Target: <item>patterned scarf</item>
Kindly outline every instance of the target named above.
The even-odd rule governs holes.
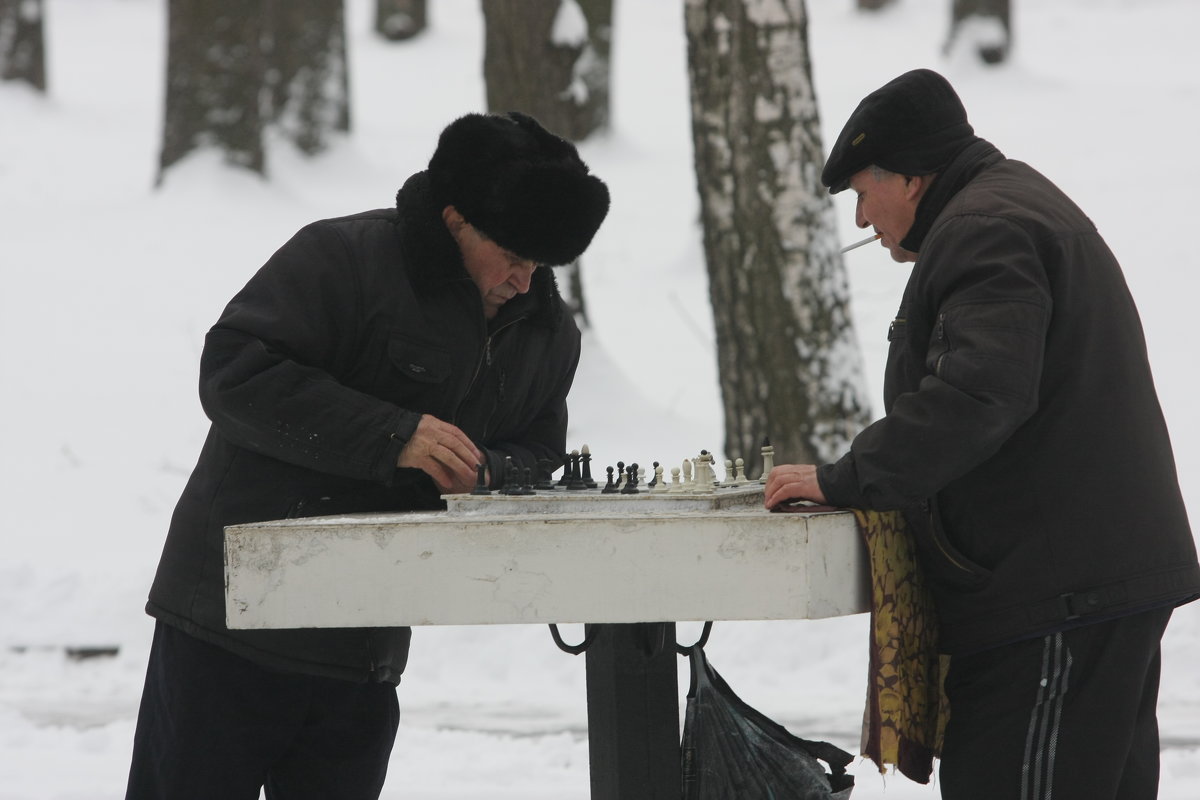
[[[937,653],[937,618],[903,517],[900,513],[854,510],[858,524],[866,542],[871,569],[872,594],[869,681],[862,736],[862,752],[884,772],[890,763],[911,780],[928,784],[933,768],[933,759],[940,754],[949,706],[941,687],[950,659]]]

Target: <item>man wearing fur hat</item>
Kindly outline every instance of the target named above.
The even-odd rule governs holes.
[[[608,211],[609,194],[568,143],[523,114],[462,116],[443,131],[428,169],[410,177],[397,194],[396,207],[312,223],[281,247],[233,299],[207,336],[201,359],[200,397],[212,425],[197,464],[176,508],[146,609],[156,623],[134,746],[127,798],[257,798],[264,784],[269,798],[376,798],[381,790],[399,718],[395,688],[407,662],[409,628],[234,631],[224,625],[223,527],[252,521],[355,512],[444,508],[439,495],[471,489],[481,463],[493,485],[501,480],[506,457],[521,469],[547,458],[558,464],[565,449],[566,399],[580,355],[580,335],[547,267],[571,262],[585,250]]]
[[[1178,483],[1166,425],[1156,395],[1139,318],[1117,261],[1085,214],[1045,177],[975,135],[958,96],[943,77],[927,69],[904,74],[864,98],[841,132],[821,176],[832,194],[850,188],[857,194],[856,224],[873,229],[896,262],[916,262],[891,328],[884,387],[885,416],[860,433],[839,462],[822,465],[782,465],[771,472],[765,489],[768,507],[794,497],[856,508],[903,511],[934,596],[941,650],[952,655],[945,686],[950,705],[940,773],[941,795],[948,800],[1127,800],[1156,797],[1158,779],[1157,699],[1161,638],[1173,608],[1200,595],[1200,567]]]

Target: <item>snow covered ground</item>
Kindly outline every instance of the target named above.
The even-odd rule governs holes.
[[[152,622],[141,611],[171,511],[207,428],[194,393],[201,338],[228,298],[279,244],[309,220],[390,204],[397,185],[426,162],[443,124],[483,105],[481,16],[474,0],[431,2],[432,29],[417,42],[389,47],[370,35],[369,2],[351,0],[350,30],[355,133],[316,161],[272,147],[269,181],[226,170],[212,154],[198,154],[171,172],[163,189],[152,189],[163,96],[165,4],[157,0],[47,0],[50,96],[42,98],[11,84],[0,85],[0,369],[4,390],[0,445],[0,800],[121,798]],[[1121,259],[1143,315],[1157,381],[1193,521],[1200,521],[1200,448],[1193,301],[1200,291],[1194,244],[1200,163],[1189,150],[1200,122],[1200,60],[1193,41],[1200,10],[1195,0],[1047,0],[1014,3],[1015,49],[1010,64],[988,69],[962,51],[942,57],[949,3],[901,0],[884,13],[858,14],[851,0],[809,0],[809,34],[827,144],[862,96],[909,67],[933,66],[956,83],[979,134],[1057,180],[1088,211]],[[613,132],[582,147],[586,159],[613,190],[614,210],[583,263],[593,325],[573,397],[571,443],[589,443],[598,458],[674,461],[721,443],[721,420],[691,157],[682,14],[679,0],[617,2]],[[477,798],[580,799],[588,797],[584,663],[557,651],[543,626],[420,628],[401,693],[402,720],[385,797],[429,800]],[[855,749],[864,691],[866,619],[860,616],[815,622],[718,624],[708,649],[711,661],[743,698],[802,735]],[[1196,800],[1200,793],[1200,613],[1200,604],[1179,610],[1164,642],[1162,798]],[[855,315],[874,399],[878,394],[886,330],[908,271],[874,247],[847,255]],[[938,791],[858,763],[856,798],[937,798]],[[837,197],[841,240],[857,241],[850,197]],[[66,647],[117,647],[117,656],[72,661]]]

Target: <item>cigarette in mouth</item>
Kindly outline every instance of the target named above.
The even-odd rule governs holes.
[[[847,246],[841,249],[840,253],[845,253],[875,241],[882,237],[882,233],[877,233],[877,234]]]

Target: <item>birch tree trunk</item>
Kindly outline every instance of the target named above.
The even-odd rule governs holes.
[[[0,80],[11,81],[24,81],[40,92],[46,92],[46,83],[44,35],[44,0],[0,0]]]
[[[350,127],[349,90],[345,33],[344,6],[342,0],[276,0],[269,5],[271,37],[269,55],[272,69],[267,78],[272,90],[272,123],[305,154],[312,155],[327,149],[331,132],[348,132]]]
[[[989,65],[1006,61],[1012,42],[1011,13],[1010,0],[951,0],[951,23],[944,50],[948,55],[960,40],[963,46],[974,47],[980,59]]]
[[[769,436],[776,451],[775,462],[823,463],[837,458],[868,419],[861,357],[849,314],[847,281],[838,249],[831,198],[819,182],[823,153],[807,43],[807,18],[802,0],[687,0],[685,5],[696,173],[701,200],[705,250],[717,341],[719,374],[725,415],[725,453],[755,463],[762,439]]]

